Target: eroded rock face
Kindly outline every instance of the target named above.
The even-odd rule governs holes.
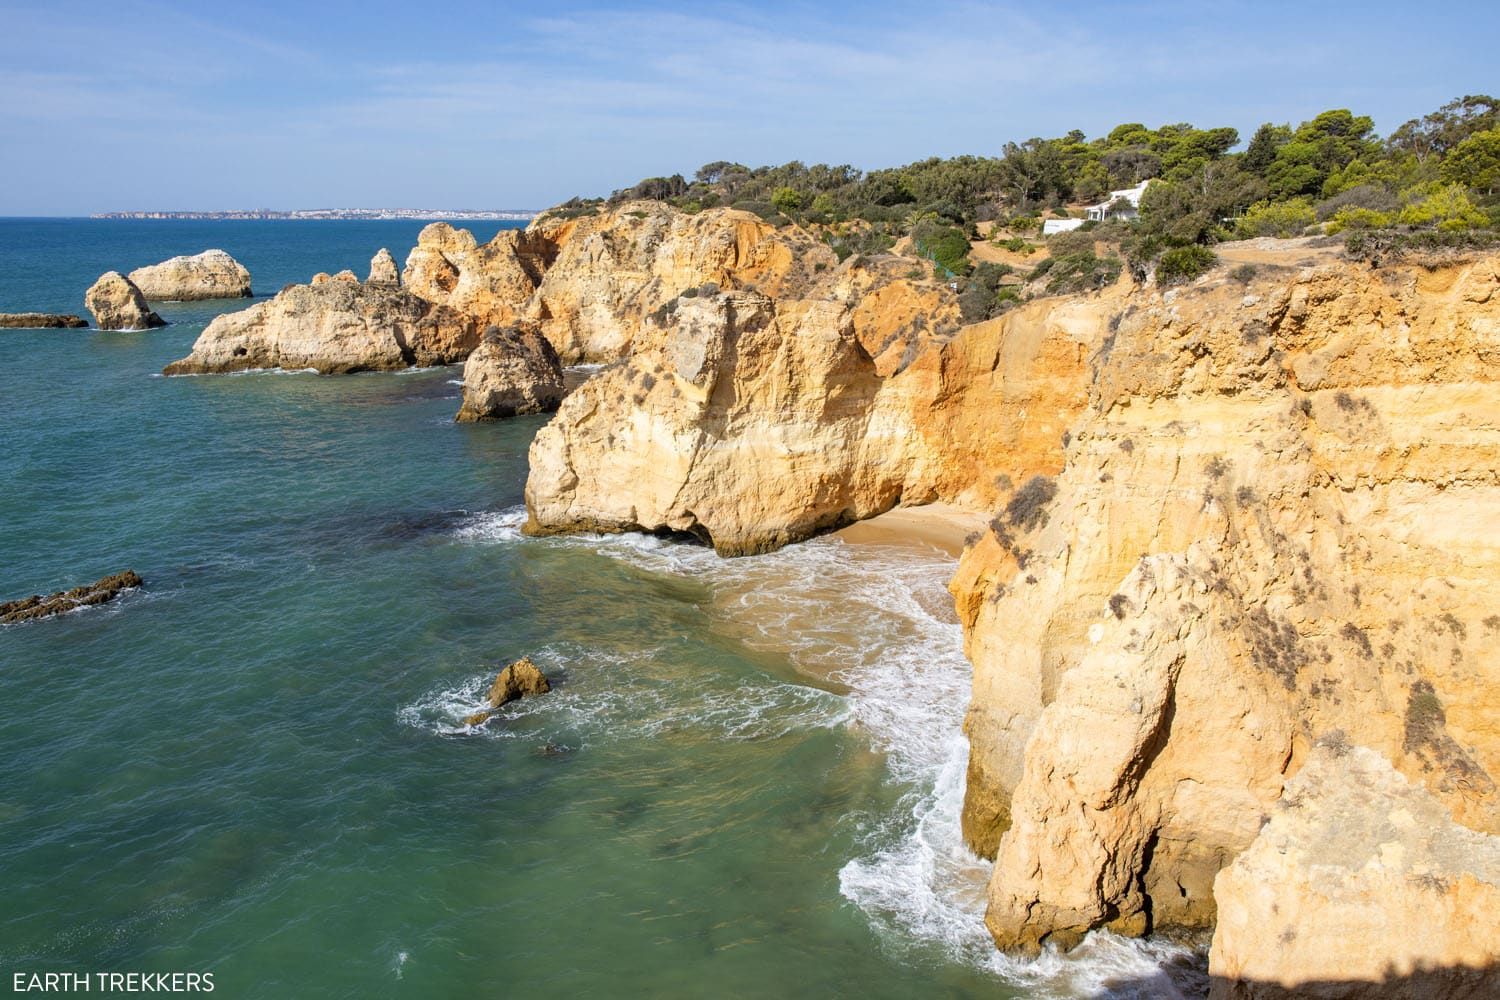
[[[263,368],[312,369],[328,374],[446,364],[464,360],[477,343],[480,335],[472,320],[446,307],[435,305],[394,286],[361,284],[352,275],[328,277],[311,285],[290,285],[272,299],[245,310],[216,317],[198,338],[191,355],[166,367],[165,374],[211,373]]]
[[[11,624],[46,618],[111,601],[127,590],[143,586],[143,580],[133,571],[127,570],[86,585],[46,596],[36,595],[23,599],[0,603],[0,623]]]
[[[1458,825],[1437,798],[1396,771],[1383,756],[1368,748],[1339,746],[1318,748],[1292,781],[1251,846],[1217,876],[1214,889],[1219,913],[1210,958],[1212,1000],[1278,1000],[1287,996],[1424,998],[1450,1000],[1500,996],[1500,839]]]
[[[1105,316],[1094,299],[1069,308],[1051,304],[967,328],[952,339],[921,326],[916,358],[900,366],[870,356],[862,313],[872,281],[840,270],[810,290],[812,298],[779,300],[748,291],[682,295],[645,320],[630,359],[597,375],[571,396],[533,442],[527,493],[530,532],[664,530],[698,535],[726,556],[766,551],[894,506],[945,500],[971,506],[994,503],[1004,483],[1040,468],[1055,472],[1062,464],[1062,434],[1085,400],[1079,391],[1088,339],[1102,339]],[[887,275],[892,300],[920,301],[931,292]]]
[[[400,274],[393,256],[387,248],[381,248],[371,260],[367,283],[373,284],[400,285]]]
[[[406,288],[424,299],[450,307],[474,319],[481,327],[510,325],[527,314],[527,305],[555,251],[548,241],[525,230],[502,229],[489,243],[479,246],[470,232],[440,222],[427,225],[420,233],[417,246],[409,253],[401,280]]]
[[[164,326],[165,322],[157,314],[150,310],[142,293],[129,279],[112,270],[101,276],[85,293],[85,305],[94,317],[97,329],[111,331],[135,331]]]
[[[562,365],[548,340],[533,330],[513,326],[504,328],[491,327],[484,335],[479,346],[469,355],[464,368],[462,404],[456,418],[460,422],[507,418],[516,415],[546,412],[556,409],[565,395]]]
[[[684,298],[671,313],[643,331],[628,362],[596,375],[567,398],[557,416],[533,441],[527,493],[530,532],[643,530],[693,533],[724,554],[746,554],[775,548],[819,530],[889,509],[900,494],[901,480],[892,463],[866,464],[866,450],[880,439],[874,404],[882,379],[854,336],[847,307],[835,302],[781,303],[748,291]]]
[[[250,273],[237,261],[222,249],[211,249],[192,256],[178,256],[157,264],[136,269],[127,276],[148,300],[177,301],[248,297],[252,295]]]
[[[552,343],[565,363],[617,360],[625,355],[644,318],[688,290],[708,285],[724,289],[756,289],[776,299],[794,296],[838,262],[830,248],[798,229],[779,230],[746,212],[717,208],[689,216],[659,202],[631,202],[597,215],[571,219],[542,216],[525,230],[503,230],[487,244],[479,245],[470,233],[439,222],[425,227],[407,261],[402,280],[416,294],[473,316],[483,325],[506,325],[522,320],[535,324]]]
[[[67,314],[23,313],[0,313],[0,328],[25,329],[70,328],[87,328],[87,321],[75,315]]]
[[[1139,291],[1123,296],[1088,361],[1086,409],[1070,428],[1065,465],[1040,506],[1005,499],[991,531],[967,552],[953,586],[975,670],[965,831],[975,849],[997,855],[986,920],[1001,947],[1032,951],[1049,939],[1066,945],[1093,927],[1209,926],[1215,918],[1214,877],[1248,845],[1319,737],[1336,730],[1386,756],[1472,830],[1500,831],[1495,775],[1500,759],[1500,676],[1487,652],[1500,637],[1500,424],[1492,415],[1500,340],[1500,258],[1460,267],[1371,270],[1346,264],[1266,275],[1248,288],[1216,278],[1177,292]]]

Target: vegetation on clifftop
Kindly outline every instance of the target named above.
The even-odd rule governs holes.
[[[1345,109],[1327,110],[1297,125],[1265,123],[1244,144],[1236,128],[1125,123],[1091,140],[1080,131],[1004,144],[999,155],[932,158],[897,167],[864,171],[848,165],[790,163],[755,168],[723,160],[705,164],[692,176],[649,177],[604,199],[573,199],[552,213],[577,216],[636,199],[663,200],[688,213],[722,205],[747,210],[777,225],[797,224],[821,233],[839,256],[880,253],[909,236],[913,253],[932,260],[935,277],[958,283],[966,320],[984,319],[1022,298],[1021,285],[1049,293],[1096,287],[1115,278],[1126,262],[1137,276],[1189,280],[1214,264],[1206,250],[1182,251],[1230,239],[1352,233],[1351,248],[1416,248],[1481,243],[1500,226],[1500,98],[1469,94],[1379,137],[1370,118]],[[1048,217],[1078,217],[1081,208],[1149,180],[1135,221],[1084,222],[1087,246],[1037,234]],[[1026,274],[974,266],[969,245],[985,237],[1006,254],[1029,255],[1041,242],[1050,254]],[[1438,240],[1432,233],[1463,234]]]

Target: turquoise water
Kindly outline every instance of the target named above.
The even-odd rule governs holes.
[[[0,331],[0,400],[7,432],[0,463],[0,598],[47,592],[133,567],[147,586],[107,606],[0,630],[0,972],[212,971],[220,995],[234,997],[1091,996],[1109,975],[1152,969],[1149,953],[1102,938],[1071,958],[1016,964],[993,956],[979,921],[986,868],[956,846],[966,671],[944,586],[952,561],[934,550],[852,546],[831,537],[766,557],[733,561],[651,538],[524,540],[518,532],[528,444],[542,418],[457,426],[457,369],[325,378],[301,373],[159,378],[216,312],[243,302],[160,306],[171,326],[155,332]],[[417,223],[182,223],[0,220],[0,310],[77,310],[94,275],[218,245],[240,257],[263,292],[319,270],[364,269],[380,245],[404,257]],[[500,664],[530,653],[555,680],[554,694],[517,704],[479,732],[461,726]]]

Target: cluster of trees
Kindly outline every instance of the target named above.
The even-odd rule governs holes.
[[[1369,117],[1331,109],[1297,125],[1265,123],[1243,145],[1236,128],[1125,123],[1092,140],[1076,129],[1063,136],[1005,143],[999,156],[938,158],[868,172],[844,165],[791,163],[753,168],[724,160],[706,164],[692,176],[652,177],[610,195],[609,204],[642,198],[664,200],[690,212],[723,205],[746,209],[777,223],[795,222],[821,228],[841,256],[881,250],[908,234],[944,278],[960,277],[998,302],[1015,299],[992,271],[972,275],[966,245],[983,221],[1020,239],[1038,229],[1043,215],[1070,215],[1069,205],[1100,203],[1112,192],[1150,180],[1135,224],[1094,233],[1111,240],[1138,274],[1153,268],[1165,253],[1236,237],[1299,235],[1308,231],[1432,230],[1452,232],[1500,228],[1500,99],[1470,94],[1404,124],[1382,140]],[[1093,286],[1118,271],[1113,255],[1092,259],[1092,251],[1071,247],[1049,266],[1049,287]],[[1190,251],[1171,254],[1169,272],[1188,274],[1212,258]],[[605,202],[573,200],[565,211],[592,211]]]

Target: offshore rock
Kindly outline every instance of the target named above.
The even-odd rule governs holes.
[[[564,397],[563,371],[556,352],[548,340],[533,330],[511,325],[505,328],[491,327],[465,362],[463,381],[463,401],[456,418],[460,422],[499,419],[517,415],[546,412],[556,409]]]
[[[395,261],[388,248],[381,248],[371,260],[367,283],[373,284],[400,285],[400,275]]]
[[[1313,752],[1249,848],[1217,876],[1214,889],[1219,915],[1210,957],[1211,1000],[1268,1000],[1290,996],[1454,1000],[1500,996],[1500,839],[1459,826],[1435,797],[1397,772],[1382,755],[1364,747],[1348,747],[1338,740]]]
[[[511,702],[525,697],[536,696],[550,692],[551,686],[545,675],[528,656],[507,666],[499,672],[486,697],[489,708],[467,716],[463,723],[468,726],[481,725],[495,714],[498,709]]]
[[[111,331],[137,331],[167,325],[158,315],[150,310],[142,293],[129,279],[117,272],[111,271],[101,276],[85,293],[85,307],[93,314],[97,329]]]
[[[127,590],[143,586],[143,580],[133,571],[129,570],[103,578],[92,584],[54,593],[48,596],[35,595],[24,599],[0,603],[0,623],[9,624],[49,617],[69,612],[82,607],[98,605],[112,600]]]
[[[248,297],[252,295],[250,273],[237,261],[222,249],[211,249],[193,256],[179,256],[163,262],[133,270],[128,277],[148,300],[163,301],[181,301]]]
[[[464,360],[480,339],[472,320],[393,286],[360,283],[351,276],[324,277],[312,285],[289,285],[272,299],[245,310],[216,317],[198,338],[190,355],[166,367],[165,374],[217,373],[260,368],[311,369],[327,374],[448,364]]]
[[[0,313],[0,328],[29,329],[64,328],[87,328],[87,321],[75,315],[28,312],[29,313]]]

